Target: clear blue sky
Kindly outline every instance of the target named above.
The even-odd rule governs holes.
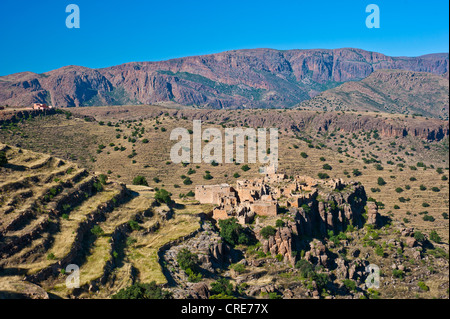
[[[67,65],[80,65],[93,68],[105,67],[135,61],[156,61],[185,56],[215,53],[228,50],[250,48],[296,49],[356,47],[395,56],[416,56],[429,53],[448,52],[449,20],[449,6],[446,0],[322,0],[269,1],[265,0],[174,0],[170,1],[136,0],[38,0],[34,1],[0,0],[0,75],[26,71],[41,73]],[[381,12],[381,29],[368,29],[365,25],[366,15],[365,8],[370,3],[378,4]],[[81,29],[66,29],[65,20],[68,15],[65,11],[66,6],[71,3],[78,4],[81,12]]]

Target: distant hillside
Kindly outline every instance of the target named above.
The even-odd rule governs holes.
[[[322,49],[310,50],[290,50],[282,51],[270,49],[237,50],[202,56],[188,57],[158,62],[135,62],[102,69],[92,69],[76,66],[69,66],[41,74],[26,72],[0,77],[0,105],[27,106],[35,102],[42,102],[57,106],[84,106],[142,104],[170,104],[220,109],[235,108],[274,107],[293,107],[326,90],[331,89],[345,82],[362,80],[378,69],[398,69],[431,73],[440,75],[448,72],[449,54],[433,54],[420,57],[391,57],[378,53],[349,48],[329,50]]]
[[[367,110],[406,114],[420,114],[424,116],[447,119],[449,114],[449,89],[448,72],[443,76],[435,75],[430,73],[393,70],[380,70],[375,72],[363,80],[354,82],[348,82],[322,93],[316,97],[308,101],[303,102],[300,106],[302,108],[317,108],[323,110],[355,110],[362,111]]]

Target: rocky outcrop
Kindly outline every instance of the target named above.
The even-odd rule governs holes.
[[[366,224],[372,225],[374,226],[378,226],[379,220],[378,206],[377,206],[376,202],[372,201],[368,201],[367,204],[367,217]]]
[[[314,264],[318,264],[326,268],[329,266],[329,259],[327,253],[327,249],[323,242],[319,241],[321,240],[314,239],[314,240],[310,242],[310,250],[305,253],[305,255],[304,259]]]
[[[389,57],[382,54],[358,49],[346,48],[345,49],[289,50],[281,51],[269,49],[236,50],[210,55],[188,57],[158,62],[129,63],[117,66],[95,70],[83,67],[70,66],[42,74],[37,74],[29,72],[0,77],[0,104],[17,106],[40,102],[58,106],[76,106],[99,105],[175,103],[183,105],[194,105],[213,108],[291,107],[316,95],[326,87],[336,87],[339,83],[364,79],[376,70],[383,69],[398,69],[443,74],[448,71],[448,54],[410,58]]]
[[[270,236],[268,239],[264,239],[259,233],[258,239],[261,241],[263,251],[266,255],[269,251],[272,256],[280,255],[283,256],[283,260],[292,264],[293,266],[295,263],[295,258],[293,254],[293,229],[290,227],[282,227],[278,228],[274,236]]]

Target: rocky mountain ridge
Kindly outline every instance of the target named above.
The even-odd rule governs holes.
[[[77,66],[69,66],[41,74],[26,72],[0,77],[0,104],[18,106],[27,106],[35,102],[47,103],[56,106],[85,106],[169,103],[178,105],[217,108],[292,107],[315,96],[325,90],[333,88],[345,82],[361,80],[380,69],[398,69],[431,73],[441,75],[448,72],[448,54],[435,54],[418,57],[391,57],[378,53],[349,48],[342,49],[290,50],[257,49],[228,51],[216,54],[188,57],[158,62],[136,62],[100,69],[93,69]]]

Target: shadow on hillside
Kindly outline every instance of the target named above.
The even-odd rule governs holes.
[[[391,223],[392,221],[392,219],[388,216],[382,216],[380,215],[378,223],[378,227],[381,228]]]
[[[0,269],[0,278],[2,277],[13,276],[17,276],[26,275],[28,270],[16,267],[11,267],[13,268],[6,268]]]
[[[3,166],[3,167],[8,168],[15,171],[24,171],[28,170],[28,167],[21,165],[19,165],[8,163]]]

